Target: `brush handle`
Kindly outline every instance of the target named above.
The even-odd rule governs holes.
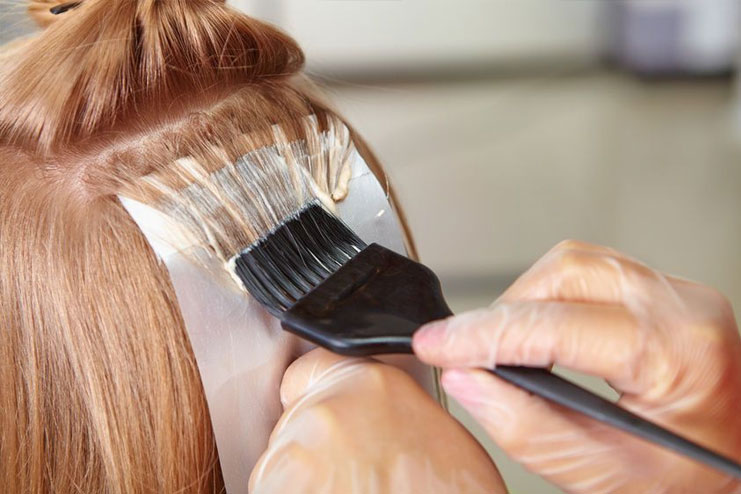
[[[622,408],[611,402],[577,385],[543,369],[520,367],[500,366],[489,372],[523,389],[543,398],[594,419],[669,449],[719,470],[741,480],[741,465],[734,461],[679,436]]]

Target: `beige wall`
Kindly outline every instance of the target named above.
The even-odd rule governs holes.
[[[314,70],[347,72],[422,67],[457,64],[521,63],[530,59],[566,58],[592,58],[602,49],[605,32],[599,29],[601,2],[579,1],[555,2],[550,0],[251,0],[233,0],[233,4],[256,16],[273,20],[299,40],[309,56],[309,67]]]

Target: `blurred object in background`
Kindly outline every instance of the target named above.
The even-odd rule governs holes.
[[[603,10],[602,2],[584,1],[520,0],[233,0],[234,5],[278,24],[298,40],[307,53],[309,70],[324,77],[347,77],[368,79],[417,78],[424,74],[458,78],[508,70],[541,70],[545,67],[592,65],[604,56],[605,32],[600,29],[600,17]]]
[[[738,48],[736,60],[736,73],[735,77],[736,81],[735,101],[733,111],[733,123],[735,136],[741,149],[741,34],[740,32],[738,43]],[[739,23],[741,23],[741,14],[740,17]]]
[[[741,21],[741,2],[737,0],[626,0],[610,4],[616,22],[613,45],[614,56],[620,64],[642,75],[707,75],[729,73],[733,70],[738,44],[738,28]]]
[[[29,17],[26,10],[28,2],[20,0],[0,0],[0,44],[6,43],[18,37],[23,36],[35,31],[37,29],[35,24]]]

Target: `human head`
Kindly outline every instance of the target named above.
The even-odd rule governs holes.
[[[170,279],[116,196],[124,183],[181,157],[194,155],[208,161],[215,146],[233,157],[243,152],[236,137],[275,122],[293,122],[297,117],[331,113],[300,73],[304,57],[295,43],[285,35],[214,0],[84,0],[76,8],[52,17],[45,12],[59,2],[30,2],[45,28],[40,34],[13,45],[12,52],[0,58],[0,277],[0,483],[7,491],[104,492],[218,492],[224,488],[199,375]]]

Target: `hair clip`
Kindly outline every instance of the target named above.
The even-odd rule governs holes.
[[[55,15],[61,14],[78,7],[82,2],[79,1],[75,2],[69,2],[57,5],[51,8],[50,7],[50,12]]]

